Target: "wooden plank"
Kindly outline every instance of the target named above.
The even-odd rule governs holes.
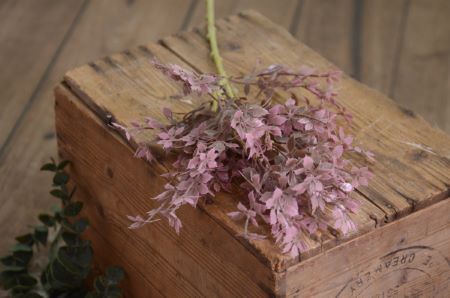
[[[19,124],[12,138],[0,157],[0,230],[5,240],[0,243],[0,255],[3,255],[13,242],[13,237],[19,233],[27,231],[27,223],[34,219],[39,212],[47,210],[54,200],[48,195],[50,181],[48,175],[39,172],[39,167],[52,156],[56,156],[54,133],[52,90],[56,83],[60,81],[64,72],[71,68],[112,52],[123,50],[128,47],[178,31],[182,23],[189,5],[187,1],[164,0],[150,1],[143,0],[137,1],[90,1],[78,24],[64,46],[35,96],[34,100],[23,119]],[[170,19],[162,12],[169,11],[174,5],[179,8],[173,11]]]
[[[171,53],[158,45],[151,44],[144,47],[140,47],[130,50],[126,55],[120,53],[84,66],[69,72],[66,76],[66,80],[81,99],[103,119],[112,118],[119,122],[127,124],[140,117],[151,116],[162,120],[164,117],[161,112],[161,108],[169,106],[176,111],[186,111],[193,108],[186,103],[171,99],[180,92],[176,84],[166,79],[164,75],[155,70],[151,65],[149,56],[155,55],[159,60],[186,65]],[[363,210],[356,218],[361,230],[351,236],[353,237],[360,233],[366,232],[383,223],[385,215],[381,210],[360,196],[355,196],[365,204]],[[285,268],[289,262],[296,262],[286,256],[281,255],[279,251],[272,243],[264,241],[255,241],[253,249],[264,256],[273,268]],[[235,209],[233,204],[225,206],[219,204],[214,215],[237,235],[241,229],[226,216],[226,212]],[[334,239],[322,244],[318,243],[311,243],[311,248],[309,252],[304,254],[303,259],[312,256],[331,246],[339,242]],[[190,38],[202,38],[195,34],[191,34]],[[228,203],[236,200],[227,199]],[[137,139],[137,143],[145,139]],[[205,59],[203,63],[210,61]]]
[[[2,68],[0,75],[0,102],[1,106],[0,113],[0,153],[9,135],[13,133],[13,129],[18,119],[33,100],[35,90],[39,87],[41,78],[46,75],[46,69],[52,64],[52,60],[64,42],[64,37],[70,29],[84,2],[73,0],[56,2],[51,0],[37,1],[28,1],[24,0],[18,1],[2,1],[0,5],[0,64]]]
[[[429,207],[335,248],[325,253],[301,263],[288,269],[286,273],[285,295],[299,297],[427,297],[446,298],[450,292],[450,215],[450,198]]]
[[[385,295],[409,296],[420,293],[425,297],[445,298],[450,286],[450,216],[450,198],[362,236],[278,273],[274,272],[270,279],[258,259],[219,224],[206,214],[229,209],[218,200],[204,210],[184,209],[180,214],[185,225],[179,237],[165,223],[156,223],[133,233],[126,229],[125,215],[138,209],[145,213],[147,206],[141,197],[157,193],[162,185],[156,174],[161,170],[157,164],[151,166],[133,157],[129,146],[114,133],[105,133],[106,125],[72,93],[62,86],[57,89],[57,116],[58,138],[62,154],[75,162],[70,170],[81,192],[77,192],[77,198],[86,202],[86,215],[91,218],[94,229],[90,236],[98,249],[104,251],[99,261],[108,264],[114,263],[122,265],[130,274],[126,281],[127,293],[133,297],[148,297],[149,293],[190,296],[264,296],[269,295],[303,297],[351,297]],[[244,292],[253,287],[255,282],[264,292]],[[245,272],[234,271],[236,267]]]
[[[274,22],[288,29],[291,25],[300,7],[300,0],[280,0],[276,1],[270,0],[221,0],[216,2],[216,18],[222,18],[243,10],[252,9],[262,14]],[[206,9],[205,5],[205,1],[197,1],[197,4],[193,13],[192,20],[189,25],[189,29],[200,24],[205,23],[205,13]]]
[[[362,16],[362,22],[360,31],[361,37],[360,54],[361,60],[361,64],[360,80],[366,84],[380,91],[389,96],[394,83],[395,65],[397,64],[399,48],[403,40],[404,27],[408,12],[408,6],[409,0],[394,1],[388,0],[381,0],[377,1],[364,1]]]
[[[124,216],[138,207],[145,211],[141,197],[157,191],[161,184],[154,175],[149,181],[149,173],[156,173],[157,169],[133,158],[129,146],[113,134],[105,134],[105,124],[64,87],[57,89],[57,115],[58,137],[63,155],[74,161],[74,166],[70,169],[81,190],[76,196],[85,202],[87,215],[91,218],[94,229],[91,236],[96,246],[106,252],[101,257],[101,262],[121,264],[131,274],[126,281],[128,293],[133,297],[146,297],[155,290],[173,296],[180,292],[184,296],[219,296],[228,294],[221,289],[207,288],[212,285],[228,284],[230,276],[237,277],[247,291],[250,283],[234,272],[218,272],[215,279],[202,275],[205,271],[211,274],[217,270],[230,270],[237,265],[248,269],[247,274],[255,277],[254,282],[266,283],[257,275],[261,272],[243,256],[249,253],[244,246],[240,246],[231,235],[216,227],[220,226],[200,211],[186,209],[182,212],[183,220],[187,225],[181,236],[176,236],[166,225],[158,223],[141,231],[136,235],[130,236],[130,231],[125,228]],[[450,198],[430,207],[290,268],[279,274],[274,274],[274,280],[277,284],[269,283],[279,296],[347,297],[358,294],[371,295],[396,291],[403,296],[418,292],[431,297],[446,297],[450,278],[450,265],[447,259],[450,246]],[[165,263],[168,257],[160,259],[160,254],[175,255],[177,267],[182,276],[170,271],[170,265]],[[201,288],[201,295],[183,287],[185,277]],[[242,289],[236,284],[229,288],[232,296],[243,295]],[[203,256],[194,265],[186,260],[190,254]],[[223,257],[225,261],[219,264],[220,268],[205,265],[217,263],[210,257]],[[187,267],[196,269],[195,273],[186,273]],[[220,251],[223,247],[232,243],[233,247]],[[188,237],[197,237],[189,242]],[[195,266],[205,266],[202,270]],[[271,294],[266,291],[260,295]],[[117,249],[125,253],[116,253]],[[425,286],[431,282],[433,286]]]
[[[352,130],[357,142],[376,153],[378,161],[371,167],[376,175],[370,186],[361,188],[361,192],[386,212],[388,221],[407,214],[414,209],[421,208],[443,198],[448,191],[450,175],[448,170],[450,162],[450,139],[442,132],[434,129],[422,119],[404,109],[397,106],[390,100],[377,92],[345,76],[340,87],[341,101],[354,115]],[[270,23],[266,19],[252,12],[220,21],[218,35],[221,43],[225,44],[233,42],[241,46],[237,49],[222,50],[225,66],[231,74],[238,75],[250,70],[254,63],[246,57],[259,57],[265,65],[279,63],[293,65],[311,64],[320,69],[335,67],[317,54],[295,40],[281,28]],[[203,72],[212,72],[214,67],[208,58],[207,45],[201,31],[196,34],[169,37],[163,40],[163,44],[182,57]],[[294,47],[296,51],[285,51]],[[271,40],[270,45],[265,41]]]
[[[56,92],[56,122],[59,148],[62,155],[73,162],[70,171],[75,183],[82,191],[77,197],[85,202],[85,212],[94,228],[113,249],[122,251],[122,257],[126,262],[123,268],[128,272],[128,268],[145,276],[146,280],[139,288],[136,283],[140,280],[128,280],[135,287],[130,297],[147,297],[138,289],[150,284],[169,297],[177,297],[181,296],[198,297],[203,295],[221,297],[228,296],[262,297],[266,295],[266,290],[274,288],[274,278],[270,267],[265,265],[232,234],[206,212],[198,209],[184,208],[179,214],[183,224],[183,231],[178,236],[165,222],[161,221],[141,229],[129,231],[126,215],[137,213],[144,213],[150,208],[156,207],[159,203],[148,199],[163,189],[164,179],[158,175],[165,170],[158,164],[150,165],[139,159],[134,158],[132,149],[114,134],[105,133],[105,124],[76,97],[64,87],[57,87]],[[235,207],[227,200],[221,200],[220,208],[226,210]],[[115,262],[114,255],[104,251],[105,257],[110,264]],[[94,234],[93,243],[99,239]]]
[[[395,84],[392,91],[392,96],[398,102],[406,107],[418,112],[431,122],[450,132],[450,94],[449,90],[450,74],[449,68],[450,62],[450,2],[446,0],[427,1],[419,0],[413,0],[410,5],[405,26],[405,31],[400,51],[397,69],[395,76]]]
[[[123,123],[128,123],[139,117],[150,116],[163,120],[164,116],[160,113],[163,107],[170,107],[176,111],[185,111],[193,107],[189,104],[171,99],[180,92],[177,84],[167,80],[165,76],[152,68],[148,54],[155,55],[161,60],[189,67],[172,55],[172,53],[157,45],[149,45],[130,50],[127,55],[119,54],[110,56],[107,63],[104,59],[73,71],[80,73],[88,80],[84,81],[71,81],[69,75],[67,78],[82,100],[104,120],[112,118]],[[377,223],[382,224],[385,214],[358,195],[357,197],[364,205],[363,212],[354,218],[360,225],[359,233],[372,229]],[[269,243],[257,243],[257,250],[269,255],[270,261],[275,266],[285,267],[283,260],[283,265],[275,265],[286,257],[280,256],[279,251]],[[234,209],[237,201],[233,200],[234,204],[220,205],[215,216],[228,223],[234,234],[242,232],[238,226],[228,219],[225,213]],[[321,251],[320,245],[309,253],[313,255]],[[136,140],[133,146],[146,139],[142,138]],[[116,103],[111,107],[111,98]],[[145,136],[150,138],[150,133]],[[129,67],[130,63],[134,66]],[[129,78],[138,78],[136,80]]]
[[[352,129],[358,143],[375,152],[378,160],[372,167],[376,177],[369,187],[360,188],[360,191],[386,213],[387,221],[409,214],[413,209],[422,208],[444,198],[448,192],[450,141],[443,133],[434,129],[422,119],[411,115],[377,92],[364,86],[345,76],[341,85],[342,102],[355,116]],[[265,64],[282,63],[290,65],[311,64],[320,69],[334,67],[308,48],[299,43],[279,27],[272,24],[266,19],[255,13],[247,13],[239,16],[234,16],[218,22],[218,33],[226,68],[233,74],[240,74],[250,70],[254,63],[247,57],[259,57]],[[148,77],[156,78],[149,64],[131,63],[118,54],[111,58],[117,66],[111,67],[100,61],[104,69],[100,75],[90,66],[84,66],[68,73],[66,79],[77,94],[93,106],[99,106],[111,113],[120,121],[126,124],[143,113],[141,107],[148,105],[159,107],[165,103],[157,101],[148,91],[152,84]],[[203,72],[212,72],[214,68],[208,57],[208,48],[202,32],[197,30],[192,33],[187,33],[163,39],[163,45]],[[145,60],[138,48],[134,53],[134,60]],[[120,98],[127,100],[128,111],[121,108]],[[131,101],[135,101],[138,112],[132,112]],[[230,43],[238,44],[239,48],[223,46]],[[109,82],[110,78],[114,80],[114,87]],[[285,51],[294,47],[296,51]],[[149,112],[153,115],[158,115],[153,111]],[[139,90],[135,88],[139,82]],[[272,40],[269,45],[266,40]]]
[[[361,1],[345,0],[304,0],[302,4],[298,24],[293,30],[294,35],[301,41],[315,50],[350,75],[354,75],[357,71],[353,55],[354,43],[358,43],[357,36],[353,33],[359,28],[354,24],[356,11],[355,4]]]

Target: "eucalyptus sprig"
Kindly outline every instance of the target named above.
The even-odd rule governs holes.
[[[75,188],[69,189],[68,184],[70,178],[64,169],[71,162],[65,161],[57,163],[53,160],[42,166],[41,171],[49,171],[53,173],[52,189],[49,193],[60,200],[60,204],[52,208],[52,213],[38,214],[40,224],[34,227],[32,232],[16,237],[17,244],[11,250],[11,254],[0,259],[5,269],[1,272],[1,282],[5,290],[9,290],[12,297],[106,297],[110,298],[121,297],[122,293],[118,285],[124,275],[123,270],[118,267],[112,267],[107,269],[105,276],[100,276],[95,279],[93,291],[89,292],[86,286],[86,280],[91,271],[93,251],[90,241],[82,239],[81,235],[89,225],[88,219],[79,215],[83,207],[83,202],[73,200]],[[37,272],[32,271],[34,257],[45,251],[48,256],[48,261],[42,269]]]

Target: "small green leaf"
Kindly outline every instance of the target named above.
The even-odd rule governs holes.
[[[26,273],[14,274],[8,275],[3,273],[5,273],[6,272],[2,272],[2,278],[3,286],[6,290],[13,289],[15,293],[16,292],[24,291],[28,290],[32,288],[37,284],[37,280],[33,277]]]
[[[115,284],[119,283],[124,277],[125,276],[124,272],[122,268],[117,266],[111,266],[113,267],[109,267],[106,269],[106,273],[105,275],[108,281]]]
[[[28,246],[32,246],[34,243],[34,239],[32,234],[31,233],[27,233],[29,234],[26,234],[19,236],[15,238],[19,243],[24,244]]]
[[[26,269],[28,263],[21,259],[19,259],[13,256],[14,255],[10,255],[1,258],[0,261],[5,267],[5,271],[11,271],[15,272],[27,270]]]
[[[34,233],[34,237],[37,241],[43,245],[46,245],[48,236],[48,230],[47,226],[37,226],[35,229]]]
[[[67,165],[71,163],[69,160],[65,160],[63,161],[62,161],[58,164],[57,169],[60,170],[64,169]]]
[[[53,163],[47,163],[43,165],[40,170],[43,171],[49,171],[56,172],[57,170],[57,166]]]
[[[79,202],[72,202],[67,205],[64,209],[64,215],[72,217],[78,215],[80,211],[81,211],[83,207],[83,203],[78,201]]]
[[[80,287],[83,281],[87,274],[85,276],[79,275],[69,271],[61,262],[57,257],[49,265],[48,270],[50,270],[50,275],[46,277],[48,278],[47,282],[55,287],[60,288],[68,287],[69,288],[73,288]]]
[[[73,225],[78,233],[80,233],[84,232],[89,225],[89,221],[85,218],[81,218],[79,219],[73,223]]]
[[[89,245],[85,247],[74,248],[72,247],[62,247],[58,252],[57,257],[61,264],[65,267],[67,271],[82,277],[87,276],[90,270],[93,253],[92,249]]]
[[[69,198],[69,194],[68,194],[65,192],[59,189],[54,189],[50,191],[50,194],[55,197],[65,200]]]
[[[72,233],[79,234],[83,232],[88,226],[89,224],[88,220],[85,218],[81,218],[72,223],[65,219],[61,222],[62,225],[65,230]]]
[[[55,219],[51,216],[47,214],[40,214],[38,217],[41,222],[48,227],[53,227],[55,224]]]
[[[70,246],[80,246],[83,244],[84,240],[83,240],[76,234],[68,232],[63,232],[62,234],[62,238],[67,245]]]
[[[32,247],[28,245],[21,243],[16,244],[12,249],[12,252],[32,252]]]
[[[85,246],[67,247],[61,248],[60,252],[61,251],[65,253],[63,254],[68,257],[73,262],[80,266],[82,268],[88,268],[90,267],[93,255],[93,251],[90,242],[84,242]]]
[[[32,251],[16,250],[18,251],[13,252],[12,255],[6,256],[0,259],[0,262],[5,266],[6,266],[8,270],[17,271],[25,270],[27,268],[28,264],[32,257],[33,253]]]
[[[69,181],[69,177],[66,173],[62,172],[57,172],[54,177],[53,179],[53,183],[56,185],[60,185],[58,186],[64,185]]]
[[[55,205],[55,204],[51,206],[50,209],[53,213],[57,213],[62,211],[62,209],[60,205]]]

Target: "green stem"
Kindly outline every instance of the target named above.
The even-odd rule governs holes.
[[[206,0],[207,12],[207,37],[209,41],[210,45],[211,57],[215,64],[218,75],[222,78],[220,84],[224,89],[227,96],[233,99],[234,93],[232,87],[227,77],[219,51],[216,34],[215,22],[214,5],[214,0]],[[213,102],[212,109],[215,113],[218,108],[218,96],[216,95],[216,100]]]

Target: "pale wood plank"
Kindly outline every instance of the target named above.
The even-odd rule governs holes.
[[[360,189],[364,194],[386,212],[389,220],[405,215],[415,208],[420,208],[444,197],[448,190],[450,146],[449,138],[442,132],[434,129],[426,122],[394,104],[390,100],[373,90],[345,77],[341,85],[341,101],[354,115],[353,132],[357,137],[357,141],[377,154],[378,161],[372,166],[376,176],[370,187]],[[300,44],[279,27],[269,24],[266,19],[253,14],[244,14],[240,18],[233,17],[219,23],[219,39],[222,44],[239,41],[241,49],[227,50],[223,51],[225,66],[231,74],[241,74],[249,70],[255,64],[246,57],[259,57],[264,64],[281,63],[292,65],[312,64],[320,69],[335,67],[308,48]],[[215,69],[208,58],[207,43],[199,31],[196,35],[166,38],[162,41],[166,46],[184,58],[201,71],[210,72]],[[284,49],[297,48],[291,53]],[[265,40],[271,40],[270,46]]]
[[[45,76],[46,70],[61,45],[64,41],[64,37],[70,28],[82,6],[83,1],[74,0],[62,1],[42,0],[44,1],[10,0],[1,2],[0,9],[0,64],[2,68],[0,75],[0,102],[1,106],[0,113],[0,153],[8,137],[11,133],[18,119],[33,99],[33,94],[39,86],[40,79]]]
[[[294,30],[295,35],[299,40],[312,48],[350,75],[355,74],[355,67],[353,57],[353,51],[354,43],[357,42],[353,33],[358,28],[354,26],[355,10],[355,1],[351,0],[304,0],[301,9],[298,25]]]
[[[145,47],[140,47],[130,50],[127,55],[121,54],[111,55],[108,60],[103,59],[71,71],[64,77],[75,93],[101,118],[106,120],[108,116],[121,123],[128,124],[132,121],[144,116],[151,116],[162,120],[164,117],[161,112],[162,107],[170,107],[177,112],[186,111],[192,107],[183,102],[171,99],[180,92],[175,83],[168,80],[151,66],[150,60],[153,55],[163,62],[177,63],[186,66],[183,62],[158,45],[149,44]],[[334,239],[326,240],[324,244],[311,242],[311,250],[303,255],[303,259],[316,254],[334,245],[340,241],[346,240],[359,234],[366,232],[383,223],[385,215],[381,210],[357,194],[357,198],[364,202],[364,207],[362,211],[355,219],[360,225],[360,230],[346,239]],[[267,257],[270,264],[275,268],[284,268],[288,263],[296,261],[282,255],[273,243],[263,241],[256,241],[251,245],[260,253]],[[236,201],[228,198],[219,201],[216,206],[208,207],[215,210],[214,216],[236,234],[240,233],[241,227],[237,225],[226,216],[226,212],[235,209],[235,203],[223,205],[222,201],[231,202]],[[185,40],[202,39],[199,35],[191,33],[184,37]],[[203,54],[209,55],[203,43],[196,51]],[[209,63],[209,59],[204,59],[201,63]],[[137,143],[142,142],[145,138],[138,138]],[[225,25],[219,22],[219,26]],[[233,29],[229,32],[233,35]],[[146,137],[150,137],[150,132]]]
[[[13,242],[13,237],[19,233],[27,231],[27,224],[35,218],[38,212],[47,210],[54,201],[48,194],[50,180],[47,174],[39,173],[40,166],[52,156],[56,156],[54,133],[52,90],[55,85],[61,78],[64,72],[70,68],[111,52],[123,50],[131,46],[175,32],[180,28],[189,3],[185,1],[168,0],[149,1],[143,0],[130,2],[126,1],[115,0],[113,1],[91,1],[73,32],[38,91],[36,97],[0,158],[0,230],[5,240],[0,243],[0,255],[3,255]],[[175,5],[180,9],[172,11],[170,19],[164,12],[168,11]]]
[[[360,80],[366,84],[389,96],[395,82],[394,78],[395,68],[398,61],[399,49],[403,40],[404,27],[408,12],[408,0],[397,1],[383,0],[378,1],[364,1],[362,14],[361,35],[361,65]]]
[[[379,159],[373,166],[376,177],[369,187],[361,188],[361,192],[378,205],[387,214],[387,220],[406,215],[414,209],[421,208],[443,198],[448,191],[447,187],[450,174],[448,170],[450,141],[443,133],[433,129],[420,118],[412,117],[380,94],[346,77],[342,83],[341,91],[343,104],[356,115],[352,128],[359,142],[376,153]],[[238,74],[249,70],[254,65],[245,57],[258,57],[266,64],[275,63],[296,64],[309,63],[321,68],[333,67],[328,62],[297,42],[280,28],[271,24],[264,18],[256,14],[251,13],[231,18],[218,22],[219,38],[222,44],[236,42],[241,46],[223,50],[226,67],[231,73]],[[145,89],[136,90],[130,87],[130,78],[123,79],[123,75],[108,67],[107,75],[114,79],[114,87],[108,86],[108,79],[95,73],[91,68],[85,66],[67,74],[66,79],[77,92],[94,105],[98,105],[112,111],[115,116],[126,123],[133,119],[133,111],[123,111],[120,102],[111,103],[112,94],[130,100],[141,97]],[[198,30],[195,34],[188,33],[164,39],[162,43],[201,71],[213,71],[213,66],[208,58],[207,42]],[[151,69],[147,69],[150,64],[140,64],[141,69],[137,71],[135,62],[132,67],[127,66],[128,62],[117,55],[113,57],[122,71],[127,70],[138,83],[146,85],[152,85],[142,75],[151,73]],[[269,47],[265,42],[268,38],[272,41]],[[286,51],[287,48],[296,48],[295,52]],[[118,85],[123,92],[117,92]],[[100,82],[102,89],[96,87]],[[140,96],[133,95],[135,91]],[[134,118],[140,114],[134,113]]]
[[[216,2],[216,18],[222,18],[237,12],[248,9],[252,9],[262,14],[274,22],[288,29],[291,25],[299,5],[300,0],[280,0],[276,1],[270,0],[221,0]],[[205,1],[197,1],[197,4],[193,13],[192,20],[189,26],[190,29],[200,24],[205,23]]]
[[[450,74],[450,2],[446,0],[427,1],[419,0],[413,0],[410,4],[405,26],[405,34],[400,50],[397,71],[394,78],[396,82],[391,95],[399,103],[421,114],[432,123],[450,133],[450,94],[449,90]]]

